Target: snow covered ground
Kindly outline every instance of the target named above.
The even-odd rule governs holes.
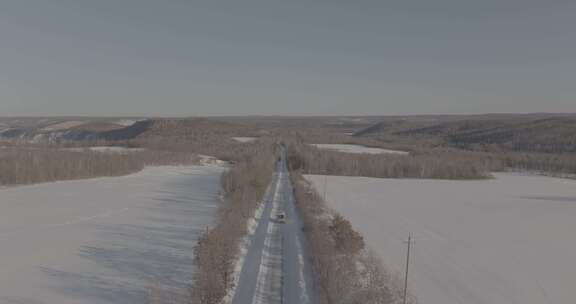
[[[192,167],[150,167],[136,174],[127,176],[51,183],[0,189],[0,304],[61,304],[146,303],[146,288],[154,284],[176,287],[183,287],[190,282],[193,270],[192,252],[197,236],[211,222],[219,200],[219,181],[222,168]]]
[[[115,122],[115,124],[126,127],[131,126],[138,122],[145,120],[146,119],[123,119]]]
[[[379,148],[372,148],[359,145],[347,144],[311,144],[314,146],[321,149],[332,150],[349,153],[370,154],[381,154],[385,153],[392,154],[399,154],[404,155],[409,154],[409,152],[396,150],[392,150]]]
[[[576,303],[576,237],[576,180],[514,174],[495,174],[496,179],[479,181],[414,180],[408,179],[381,179],[358,177],[328,177],[327,188],[329,204],[348,218],[366,238],[368,244],[376,250],[388,266],[401,273],[405,262],[406,246],[404,242],[410,232],[415,236],[415,243],[411,263],[410,287],[414,290],[421,303],[440,304],[464,303],[469,304],[514,304]],[[324,186],[324,176],[307,176],[321,192]]]
[[[61,122],[53,124],[52,124],[41,129],[41,131],[56,131],[65,130],[79,126],[80,126],[86,123],[85,121],[64,121],[66,122]]]
[[[79,152],[83,152],[87,150],[95,152],[110,153],[123,153],[140,152],[146,150],[143,148],[134,148],[115,146],[92,146],[90,147],[82,147],[70,148],[66,148],[64,149],[68,151]]]
[[[231,138],[237,141],[242,143],[246,143],[254,141],[258,139],[257,137],[233,137]]]
[[[215,157],[207,155],[198,155],[199,159],[199,163],[201,166],[208,167],[225,167],[229,165],[229,163],[225,161],[220,160]]]

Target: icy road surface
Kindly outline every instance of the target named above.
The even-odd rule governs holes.
[[[576,180],[572,180],[513,174],[495,174],[496,179],[480,181],[455,181],[365,178],[361,177],[328,177],[327,188],[329,204],[349,219],[355,228],[363,233],[369,245],[375,249],[390,267],[401,273],[405,264],[406,245],[404,241],[411,231],[415,239],[411,272],[410,286],[422,303],[439,304],[546,304],[550,303],[567,304],[576,303]],[[324,176],[308,176],[321,191],[324,186]]]
[[[302,230],[303,224],[295,207],[292,186],[286,164],[285,152],[283,151],[271,184],[264,198],[264,209],[254,234],[250,236],[251,240],[244,258],[238,285],[236,289],[232,300],[232,304],[310,304],[317,303],[309,258],[306,248],[305,237]],[[286,216],[286,222],[278,221],[275,216],[283,212]]]
[[[101,304],[108,303],[137,304],[146,303],[146,288],[154,284],[175,287],[183,287],[190,282],[193,272],[193,249],[198,234],[211,222],[219,200],[219,178],[222,168],[188,167],[152,167],[131,176],[72,181],[0,189],[0,304]]]

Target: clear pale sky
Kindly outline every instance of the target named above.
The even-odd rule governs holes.
[[[576,1],[544,0],[373,0],[227,0],[0,0],[0,115],[168,115],[172,116],[270,114],[409,114],[507,112],[576,112]]]

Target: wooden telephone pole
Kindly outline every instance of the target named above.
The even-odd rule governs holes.
[[[328,179],[328,175],[325,175],[324,178],[323,196],[324,196],[323,198],[324,202],[328,203],[327,202],[327,187]]]
[[[409,268],[410,256],[410,252],[412,241],[411,233],[410,233],[408,238],[407,253],[406,261],[405,276],[404,288],[403,295],[403,304],[406,304],[407,302],[407,298],[408,280]]]

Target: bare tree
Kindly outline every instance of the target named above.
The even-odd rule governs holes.
[[[272,140],[263,140],[254,145],[245,145],[245,151],[235,155],[233,167],[222,177],[222,185],[224,193],[224,201],[219,210],[217,219],[214,225],[204,233],[198,242],[195,251],[195,259],[196,271],[191,291],[190,302],[196,304],[213,304],[220,303],[233,284],[234,265],[238,258],[242,239],[247,233],[247,223],[254,216],[256,209],[270,182],[274,168],[275,159],[274,146]]]

